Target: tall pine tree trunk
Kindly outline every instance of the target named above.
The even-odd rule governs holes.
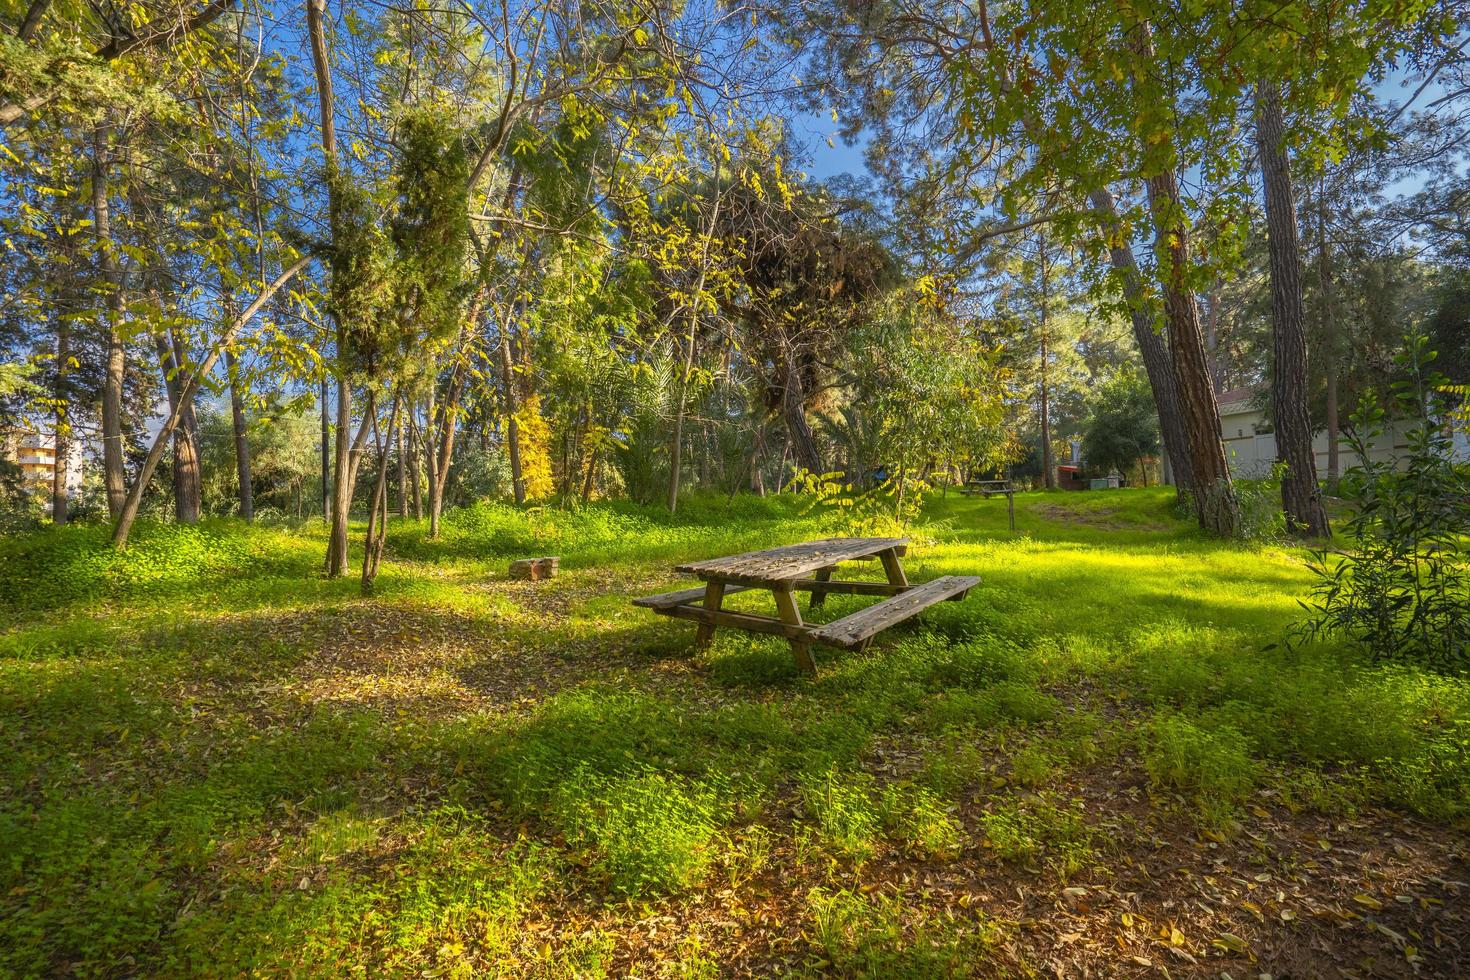
[[[1179,392],[1182,421],[1190,454],[1191,484],[1198,520],[1202,528],[1222,537],[1235,537],[1239,527],[1239,514],[1222,441],[1219,411],[1205,353],[1197,303],[1186,278],[1190,263],[1189,232],[1184,223],[1177,179],[1171,170],[1145,178],[1150,208],[1161,247],[1161,281],[1170,352]]]
[[[328,577],[338,577],[346,574],[349,567],[348,525],[352,494],[350,424],[351,415],[350,344],[346,325],[337,317],[336,321],[337,397],[334,476],[332,489],[330,531],[325,567]],[[325,34],[326,0],[307,0],[306,8],[308,32],[318,93],[320,123],[328,196],[329,224],[334,244],[342,217],[339,183],[340,178],[334,123],[334,102],[331,69]]]
[[[1110,264],[1121,280],[1124,297],[1129,307],[1132,328],[1154,399],[1165,453],[1176,488],[1183,493],[1191,490],[1193,467],[1190,445],[1184,426],[1178,384],[1173,363],[1164,334],[1157,330],[1146,301],[1141,276],[1134,254],[1123,233],[1112,193],[1105,187],[1088,192],[1088,200],[1095,213],[1101,218],[1109,241]]]
[[[1262,80],[1256,85],[1257,143],[1264,186],[1272,299],[1274,365],[1271,390],[1277,457],[1286,467],[1281,484],[1282,502],[1289,532],[1321,538],[1330,532],[1316,476],[1307,395],[1307,352],[1304,303],[1297,218],[1288,158],[1285,149],[1285,127],[1278,84]]]

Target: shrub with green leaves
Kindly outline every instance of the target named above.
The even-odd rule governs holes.
[[[1320,550],[1308,565],[1318,578],[1306,607],[1311,615],[1292,633],[1295,641],[1329,635],[1346,636],[1377,660],[1402,660],[1456,673],[1470,672],[1470,553],[1464,545],[1470,538],[1470,476],[1454,461],[1452,436],[1438,413],[1446,399],[1447,381],[1426,369],[1433,356],[1424,337],[1418,335],[1395,360],[1410,376],[1394,383],[1393,401],[1387,412],[1369,392],[1354,413],[1345,440],[1358,462],[1344,475],[1340,491],[1353,507],[1341,528],[1352,544],[1347,554]],[[1407,423],[1407,451],[1377,460],[1370,455],[1369,447],[1382,440],[1395,417]]]

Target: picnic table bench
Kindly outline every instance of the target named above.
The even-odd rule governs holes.
[[[980,495],[986,498],[997,495],[1007,496],[1009,527],[1011,531],[1015,531],[1014,496],[1015,490],[1013,484],[1008,479],[981,480],[973,479],[968,481],[961,491],[964,495]]]
[[[907,538],[831,538],[678,565],[675,570],[701,578],[705,585],[632,600],[634,604],[659,614],[698,622],[697,645],[707,646],[719,625],[782,636],[789,641],[799,670],[816,673],[810,648],[813,642],[844,649],[863,649],[881,631],[911,617],[939,601],[960,601],[980,580],[978,576],[946,576],[918,585],[909,584],[899,559],[906,553]],[[794,596],[797,591],[810,592],[809,610],[821,607],[828,593],[883,596],[884,600],[826,625],[804,623]],[[774,598],[778,617],[722,609],[724,596],[751,590],[769,590]],[[841,562],[876,559],[881,562],[887,577],[885,582],[834,579],[832,575]]]

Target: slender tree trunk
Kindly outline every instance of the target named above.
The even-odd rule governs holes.
[[[430,510],[430,538],[438,539],[439,525],[457,433],[461,399],[463,393],[469,331],[462,329],[454,364],[444,398],[439,410],[439,430],[436,467],[437,481],[431,485]],[[477,294],[470,307],[466,322],[472,324],[478,322],[483,296]]]
[[[365,597],[372,594],[385,543],[387,518],[387,454],[388,440],[380,435],[377,423],[375,398],[369,390],[367,411],[372,421],[372,433],[377,456],[377,471],[370,506],[361,579],[361,592]],[[401,395],[395,390],[387,429],[390,433],[398,426]]]
[[[349,565],[348,525],[353,487],[350,454],[351,385],[349,374],[351,361],[350,342],[345,325],[339,319],[336,323],[336,357],[338,364],[334,479],[332,489],[330,534],[325,566],[328,577],[338,577],[347,573]],[[325,33],[326,0],[306,0],[307,23],[318,97],[323,153],[327,179],[329,224],[334,244],[341,219],[340,193],[337,186],[339,178],[334,117],[334,101],[330,62]]]
[[[69,498],[68,489],[70,442],[69,410],[70,406],[70,385],[68,379],[72,357],[70,319],[64,315],[57,318],[56,377],[54,391],[53,424],[55,459],[52,482],[51,520],[54,524],[63,525],[68,521]]]
[[[394,428],[396,444],[397,472],[397,510],[399,518],[406,518],[408,511],[406,473],[407,465],[404,454],[403,422],[400,417],[399,424]]]
[[[423,515],[422,478],[420,466],[421,440],[415,412],[411,407],[409,414],[409,463],[414,519],[421,522]]]
[[[106,359],[101,415],[103,451],[104,482],[110,517],[116,522],[121,516],[127,496],[122,429],[122,408],[123,386],[126,369],[126,349],[123,335],[124,301],[122,276],[111,226],[109,180],[111,145],[111,129],[103,123],[93,133],[93,175],[92,188],[94,232],[98,245],[107,312]]]
[[[327,375],[324,371],[320,383],[320,419],[321,425],[320,448],[320,465],[322,520],[327,523],[330,519],[331,480],[330,478],[330,458],[331,428],[328,385]]]
[[[1327,232],[1325,178],[1318,183],[1317,208],[1319,243],[1317,270],[1319,281],[1321,321],[1319,330],[1326,382],[1325,424],[1328,447],[1327,484],[1334,494],[1340,477],[1339,356],[1334,286]]]
[[[181,375],[180,362],[174,342],[161,331],[154,335],[171,413],[178,412],[180,419],[172,434],[174,455],[173,466],[173,489],[176,521],[186,524],[198,523],[200,508],[200,472],[197,445],[197,425],[192,404],[181,405],[180,396],[184,380]]]
[[[423,429],[424,443],[424,461],[427,478],[427,500],[430,523],[430,537],[437,537],[437,523],[435,515],[435,502],[440,494],[440,478],[436,440],[435,424],[436,408],[435,386],[430,383],[425,412],[425,424]]]
[[[1040,277],[1040,355],[1039,378],[1041,451],[1045,488],[1049,490],[1055,487],[1054,468],[1052,459],[1049,378],[1048,298],[1049,276],[1044,232],[1038,238],[1038,253]]]
[[[1287,466],[1280,486],[1288,531],[1311,537],[1325,537],[1330,531],[1316,476],[1307,395],[1307,352],[1304,302],[1296,209],[1285,142],[1285,126],[1278,85],[1262,80],[1256,85],[1257,143],[1264,185],[1272,291],[1274,368],[1272,376],[1272,404],[1278,460]]]
[[[519,401],[512,363],[508,334],[509,324],[508,320],[500,326],[499,351],[506,416],[506,444],[511,468],[514,498],[517,505],[525,504],[526,489],[523,471],[517,416]]]
[[[237,474],[238,506],[239,516],[247,521],[253,521],[253,489],[251,471],[251,461],[241,381],[236,360],[232,350],[227,348],[225,352],[226,369],[229,381],[232,422]]]

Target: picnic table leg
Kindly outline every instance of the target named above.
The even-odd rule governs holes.
[[[780,618],[784,623],[794,626],[803,626],[802,619],[791,588],[778,588],[773,593]],[[800,670],[809,675],[816,675],[816,666],[807,641],[791,638],[790,643],[795,661]]]
[[[1007,493],[1009,520],[1009,527],[1010,531],[1015,532],[1015,526],[1014,493]]]
[[[826,592],[820,588],[813,588],[809,600],[809,610],[814,610],[824,605]],[[834,568],[830,566],[816,571],[815,578],[818,583],[830,581]]]
[[[709,581],[706,586],[704,602],[704,608],[711,612],[718,612],[721,607],[726,585],[721,581]],[[712,641],[716,627],[711,623],[702,623],[697,627],[696,648],[703,649],[709,646]]]
[[[907,588],[909,584],[900,562],[898,555],[895,549],[890,548],[881,552],[879,556],[889,580],[889,584],[898,587]]]

